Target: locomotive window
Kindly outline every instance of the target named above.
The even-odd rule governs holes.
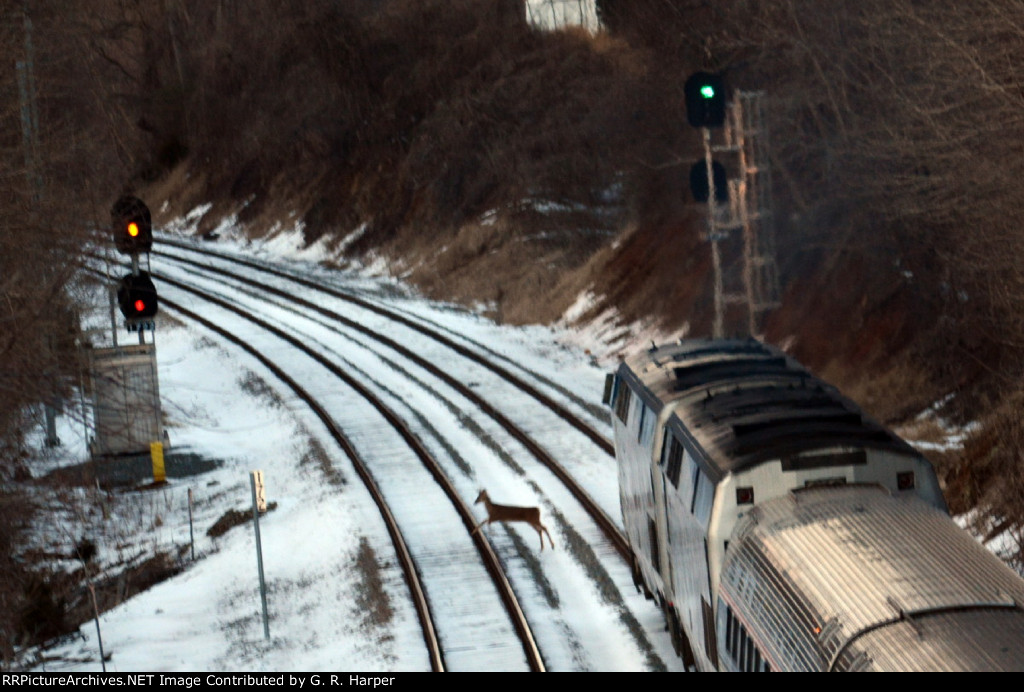
[[[731,654],[733,653],[732,638],[734,630],[733,619],[731,608],[727,606],[726,621],[726,631],[725,638],[727,651]]]
[[[658,545],[656,524],[654,519],[648,517],[648,529],[651,553],[651,559],[652,565],[655,571],[660,573],[660,554]]]
[[[691,513],[694,513],[694,505],[696,498],[696,492],[699,475],[699,468],[695,461],[691,457],[688,460],[690,464],[691,486],[693,490],[693,497],[691,503]]]
[[[641,423],[641,418],[645,409],[645,406],[641,398],[637,396],[632,396],[632,402],[630,407],[631,411],[627,415],[629,427],[638,431]],[[637,432],[637,439],[639,438],[639,434]]]
[[[642,435],[641,442],[645,447],[649,447],[653,446],[653,438],[657,421],[657,417],[653,410],[647,410],[644,426],[642,429]]]
[[[719,664],[715,628],[713,609],[703,597],[701,597],[701,604],[704,634],[704,647],[713,667],[717,668]]]
[[[640,424],[638,434],[638,441],[642,447],[651,447],[653,438],[656,419],[657,418],[653,410],[646,406],[641,404]]]
[[[734,661],[738,663],[739,658],[738,653],[739,634],[740,628],[739,623],[735,621],[735,617],[730,608],[729,615],[730,621],[732,624],[732,629],[728,643],[728,650]]]
[[[678,489],[680,473],[683,456],[683,447],[676,438],[672,437],[669,450],[666,473],[673,486]]]
[[[691,510],[699,524],[703,527],[706,533],[708,527],[714,498],[715,486],[707,477],[704,473],[700,472],[697,475],[697,481],[694,488],[694,493]]]
[[[618,418],[625,424],[627,422],[629,407],[631,400],[631,390],[627,387],[621,387],[618,392],[615,403],[615,411]]]
[[[740,628],[739,647],[739,667],[741,671],[747,671],[747,654],[749,646],[749,639],[745,629]]]

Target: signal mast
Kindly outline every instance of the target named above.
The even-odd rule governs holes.
[[[691,127],[701,129],[705,156],[693,164],[690,173],[690,189],[694,201],[707,206],[707,229],[705,238],[711,245],[715,311],[712,335],[716,339],[725,336],[724,318],[727,302],[744,306],[747,314],[747,334],[754,335],[758,328],[759,316],[765,311],[778,305],[779,283],[775,258],[774,235],[769,200],[771,185],[761,104],[759,92],[734,92],[730,101],[723,76],[716,73],[698,72],[691,75],[684,85],[687,119]],[[742,290],[726,292],[719,244],[730,239],[730,231],[741,231]],[[713,152],[729,153],[735,161],[736,177],[730,180],[724,165],[712,157]],[[712,145],[711,130],[723,130],[724,144]]]
[[[116,302],[125,318],[128,331],[139,331],[139,345],[118,346],[113,306],[114,298],[111,285],[111,314],[113,347],[89,349],[95,420],[95,437],[90,442],[90,453],[99,458],[116,455],[149,453],[152,459],[154,483],[166,481],[161,430],[162,424],[155,339],[147,345],[144,335],[145,329],[155,331],[155,316],[158,310],[157,292],[149,273],[140,269],[140,255],[152,251],[153,231],[150,210],[142,200],[131,194],[123,194],[110,209],[112,235],[117,251],[131,257],[131,272],[121,278],[116,287]]]

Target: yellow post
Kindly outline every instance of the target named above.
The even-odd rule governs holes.
[[[153,473],[153,478],[155,483],[161,483],[166,481],[164,461],[163,446],[162,442],[152,442],[150,445]]]

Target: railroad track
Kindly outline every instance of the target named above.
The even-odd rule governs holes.
[[[523,376],[511,373],[510,368],[494,362],[501,354],[487,354],[487,346],[479,346],[471,337],[458,334],[453,338],[443,333],[445,326],[426,324],[417,317],[407,315],[329,286],[242,258],[236,258],[182,243],[174,243],[175,253],[164,249],[162,243],[158,253],[153,253],[160,266],[174,269],[173,275],[160,271],[151,271],[161,290],[161,300],[167,307],[184,309],[181,302],[191,305],[195,302],[190,298],[176,302],[168,299],[165,287],[192,293],[199,290],[215,300],[209,302],[222,310],[234,311],[242,301],[258,305],[260,315],[269,316],[273,310],[274,317],[256,318],[264,324],[261,329],[277,329],[276,339],[285,340],[292,348],[311,345],[323,353],[334,351],[333,376],[361,370],[338,363],[340,357],[337,353],[339,338],[376,352],[388,352],[388,356],[381,356],[386,369],[403,370],[407,361],[455,392],[457,396],[436,394],[441,398],[462,398],[492,420],[525,451],[525,456],[511,449],[506,442],[499,442],[517,461],[528,456],[551,472],[590,517],[597,532],[586,531],[582,536],[567,521],[578,522],[575,509],[571,521],[559,515],[565,505],[563,498],[545,500],[562,528],[561,549],[575,551],[574,559],[580,560],[580,553],[589,553],[585,560],[597,564],[583,569],[601,596],[598,600],[610,603],[617,612],[617,626],[623,626],[646,654],[651,669],[661,669],[663,660],[655,650],[664,646],[650,643],[648,636],[613,584],[628,584],[629,555],[624,536],[605,511],[573,477],[576,469],[568,471],[538,442],[506,413],[520,407],[483,394],[477,389],[485,389],[476,376],[461,378],[448,366],[454,360],[471,362],[502,379],[533,402],[521,408],[546,409],[548,419],[564,421],[563,428],[571,429],[586,442],[577,443],[580,448],[590,445],[584,456],[605,458],[605,473],[611,447],[606,438],[595,431],[593,425],[569,410],[595,408],[589,401],[571,401],[572,395],[554,383],[541,380],[539,386],[526,382]],[[535,551],[523,544],[512,531],[502,538],[511,538],[515,554],[509,553],[510,541],[502,540],[498,545],[499,561],[508,569],[510,562],[516,572],[505,578],[518,590],[535,588],[531,580],[545,581],[543,566],[536,563]],[[288,323],[294,330],[293,319],[278,317],[282,310],[301,316],[316,325],[302,328],[306,333],[301,336],[285,332],[274,325]],[[455,488],[450,488],[446,501],[454,507],[463,506],[462,525],[470,529],[474,519]],[[528,642],[520,645],[528,669],[539,670],[544,668],[544,661],[538,656],[535,663],[530,661],[528,649],[537,647],[537,638],[526,634]],[[375,320],[363,314],[342,313],[335,303],[323,296],[329,296],[380,316],[383,320]],[[440,356],[435,352],[422,356],[422,337],[428,338],[449,354]],[[612,568],[609,575],[603,555],[616,553],[625,569]],[[389,324],[399,324],[421,336],[414,339],[404,332],[399,337],[389,328]],[[447,668],[445,654],[432,654],[432,666]],[[227,330],[217,332],[239,344],[247,343]],[[567,657],[563,649],[553,655],[563,666]],[[209,255],[205,262],[184,253],[200,253]],[[527,482],[540,494],[543,483],[531,480]],[[445,476],[445,470],[434,470],[439,484]],[[429,613],[429,606],[417,606],[417,613]],[[471,497],[463,481],[461,497]],[[217,327],[216,320],[205,320],[208,328]],[[592,420],[599,417],[592,411],[583,411]],[[475,537],[490,547],[480,531]],[[309,336],[315,331],[329,330],[316,337]],[[566,648],[580,647],[581,643],[569,643]],[[411,411],[404,414],[414,418],[420,414]],[[524,577],[524,563],[532,574]],[[449,459],[448,475],[454,475]],[[207,286],[207,290],[196,289],[196,285]],[[354,458],[351,450],[346,450],[346,456]],[[533,370],[521,369],[531,377]],[[547,618],[543,612],[532,617]],[[604,540],[594,541],[599,532]],[[412,566],[411,573],[423,568]],[[541,585],[542,589],[552,590],[550,586]],[[554,390],[554,397],[544,392]],[[602,546],[606,546],[612,551],[607,553]],[[559,458],[567,458],[563,450]],[[413,439],[418,433],[409,432]],[[410,592],[417,590],[410,585]],[[503,407],[495,405],[499,400]],[[413,379],[424,377],[418,374]]]
[[[473,533],[475,518],[442,470],[439,462],[402,419],[365,385],[324,356],[305,345],[300,340],[252,313],[213,295],[165,276],[162,281],[191,293],[202,301],[231,312],[304,353],[354,390],[382,415],[409,447],[450,501],[475,545],[518,639],[526,665],[531,672],[546,671],[543,658],[520,604],[491,545],[480,532]],[[444,647],[420,572],[394,512],[374,477],[369,464],[324,405],[280,365],[244,339],[176,301],[161,298],[164,306],[216,333],[253,356],[311,409],[324,425],[331,437],[350,460],[378,508],[392,541],[419,620],[432,671],[440,672],[448,669]],[[501,648],[501,642],[494,642],[490,647]]]
[[[593,519],[621,556],[628,562],[630,554],[627,540],[614,521],[562,465],[545,449],[496,407],[467,386],[434,364],[400,343],[343,315],[323,307],[307,299],[266,283],[212,265],[160,251],[157,256],[205,272],[228,278],[267,294],[277,296],[305,310],[317,313],[332,321],[370,337],[432,373],[483,410],[526,447],[537,460],[554,473]],[[288,273],[247,260],[212,252],[177,242],[167,244],[223,259],[278,277],[357,305],[415,330],[466,358],[490,370],[546,407],[557,417],[585,435],[603,452],[613,456],[614,450],[610,442],[590,425],[532,385],[492,361],[456,342],[437,331],[386,308]]]
[[[614,447],[609,438],[536,387],[496,362],[499,356],[492,352],[487,355],[488,349],[482,345],[477,345],[481,352],[477,352],[456,340],[445,335],[441,329],[410,318],[403,313],[358,296],[275,267],[248,259],[218,252],[189,243],[162,237],[158,247],[153,250],[155,255],[228,275],[233,275],[220,268],[171,254],[161,248],[170,247],[221,260],[268,275],[277,277],[314,291],[326,294],[384,317],[390,321],[404,325],[445,346],[460,355],[492,371],[542,404],[593,441],[598,447],[610,456],[614,456]],[[534,377],[601,421],[608,423],[607,411],[591,402],[580,399],[575,393],[535,373]],[[262,289],[268,286],[264,283],[257,283]]]

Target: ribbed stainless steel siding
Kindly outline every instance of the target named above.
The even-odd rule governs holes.
[[[1024,671],[1024,616],[1019,610],[987,610],[936,614],[883,627],[859,638],[841,657],[837,669],[867,670],[894,672],[913,670],[946,671]]]
[[[901,612],[910,614],[969,606],[1024,603],[1024,581],[942,513],[913,498],[894,498],[877,488],[850,487],[811,489],[759,505],[736,531],[723,571],[722,590],[754,633],[765,632],[758,644],[775,667],[823,670],[850,641],[884,642],[886,629],[874,629],[887,622],[900,620]],[[959,669],[974,667],[975,660],[949,660],[950,646],[940,641],[945,663]],[[896,660],[896,669],[916,669],[910,660]],[[871,650],[868,656],[879,661],[888,659]],[[872,638],[856,638],[866,632],[873,632]],[[1017,620],[1024,619],[1024,613],[1016,609]],[[1019,652],[1015,660],[1024,663]]]

